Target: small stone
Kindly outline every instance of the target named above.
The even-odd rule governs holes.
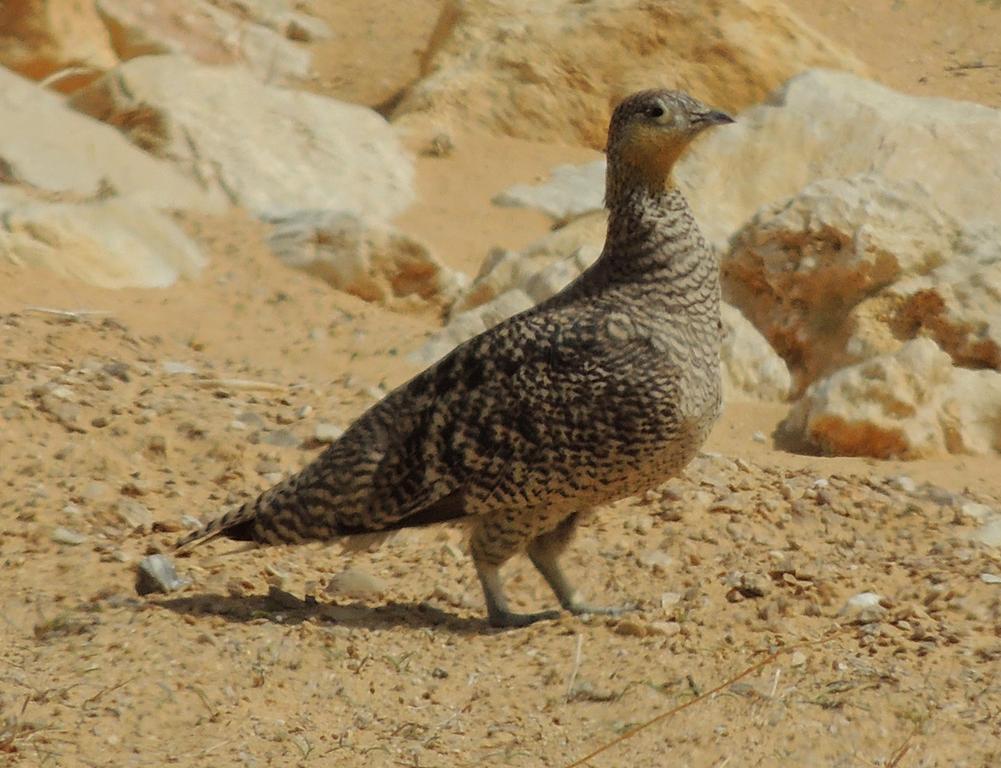
[[[757,443],[764,444],[767,442],[767,438],[765,434],[760,431],[755,431],[752,436],[752,440]]]
[[[51,534],[52,541],[65,545],[74,546],[84,543],[87,539],[86,535],[70,529],[61,526],[54,529]]]
[[[615,633],[623,636],[644,637],[648,635],[648,627],[644,623],[631,619],[621,619],[614,626]]]
[[[110,487],[105,483],[94,481],[86,485],[81,492],[79,496],[88,501],[100,501],[110,493]]]
[[[115,361],[103,365],[102,371],[107,375],[126,383],[130,382],[130,377],[129,373],[130,369],[129,365],[123,362]]]
[[[299,437],[290,431],[285,429],[278,429],[266,432],[262,435],[261,442],[265,444],[278,447],[295,448],[299,447],[302,442]]]
[[[313,410],[312,406],[307,404],[302,406],[297,410],[296,415],[298,419],[306,418],[312,414]]]
[[[886,609],[880,604],[881,596],[872,592],[864,592],[849,598],[839,613],[840,616],[856,624],[868,624],[880,621],[886,614]]]
[[[185,514],[181,516],[180,522],[184,529],[195,530],[202,528],[204,524],[197,518],[189,514]]]
[[[678,604],[682,599],[682,594],[675,592],[666,592],[661,595],[660,601],[662,609],[668,609]]]
[[[655,571],[666,571],[673,561],[672,557],[662,550],[649,550],[640,555],[639,560],[642,565],[652,568]]]
[[[356,598],[377,597],[385,593],[388,587],[384,580],[374,575],[359,569],[347,569],[333,576],[329,581],[325,589],[326,593]]]
[[[190,583],[189,579],[179,577],[172,562],[167,556],[160,554],[155,554],[144,557],[137,566],[136,590],[138,594],[143,595],[155,592],[166,593],[172,592],[182,588]]]
[[[257,429],[263,429],[266,425],[265,420],[259,415],[251,411],[244,411],[237,415],[236,419],[249,427]]]
[[[143,504],[132,498],[123,498],[118,501],[115,508],[116,514],[129,526],[134,529],[139,528],[149,529],[153,522],[153,517],[151,511]]]
[[[970,535],[973,540],[990,547],[1001,547],[1001,515],[987,520],[984,524]]]
[[[917,485],[913,479],[904,475],[891,477],[888,482],[891,488],[907,493],[912,493],[917,490]]]
[[[790,659],[790,665],[795,668],[796,667],[800,667],[805,665],[807,658],[805,654],[801,651],[795,651],[792,655]]]
[[[679,623],[674,621],[655,621],[650,623],[647,627],[649,634],[670,637],[674,636],[680,633],[681,627]]]
[[[728,575],[726,582],[727,586],[731,587],[731,592],[736,591],[742,598],[751,598],[762,597],[770,593],[772,585],[768,578],[758,574],[741,572],[737,571]],[[738,602],[738,599],[731,599],[730,602]]]
[[[989,584],[1001,584],[1001,575],[986,572],[980,574],[980,578],[982,582]]]
[[[344,429],[338,425],[332,423],[320,422],[315,425],[314,432],[314,439],[319,442],[324,443],[332,443],[339,439],[344,433]]]
[[[750,503],[749,494],[741,492],[728,495],[715,501],[710,508],[710,512],[725,512],[740,513],[746,510]]]
[[[197,373],[197,369],[190,365],[183,362],[166,360],[161,362],[161,370],[168,375],[191,374]]]

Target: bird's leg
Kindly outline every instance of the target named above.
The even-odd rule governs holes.
[[[476,561],[476,568],[484,593],[490,626],[511,628],[527,626],[537,621],[557,619],[559,615],[559,611],[551,610],[525,614],[509,611],[499,572],[499,566]]]
[[[527,552],[532,562],[552,589],[563,608],[576,615],[590,614],[618,615],[632,609],[632,606],[595,606],[585,602],[580,594],[569,582],[558,561],[559,557],[568,546],[576,530],[580,516],[576,513],[563,520],[557,528],[534,538],[528,546]]]
[[[519,528],[511,516],[502,515],[482,520],[471,537],[471,552],[479,579],[483,589],[489,622],[492,626],[509,628],[526,626],[540,620],[551,620],[559,617],[559,612],[552,610],[526,614],[516,613],[509,610],[500,575],[500,566],[519,550],[523,541]]]

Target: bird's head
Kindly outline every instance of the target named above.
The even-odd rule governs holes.
[[[661,188],[669,182],[671,170],[679,156],[692,140],[708,127],[735,122],[730,116],[712,108],[683,92],[660,89],[637,92],[623,100],[615,109],[610,122],[607,149],[610,176],[620,174],[634,183],[644,184],[652,189]]]

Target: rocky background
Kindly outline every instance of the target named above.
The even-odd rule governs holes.
[[[563,766],[780,652],[752,674],[592,759],[591,765],[811,765],[991,766],[1001,758],[1001,207],[1001,8],[991,1],[848,0],[420,0],[412,3],[304,0],[5,0],[0,9],[0,548],[5,586],[0,607],[0,761],[28,765]],[[623,620],[566,619],[513,632],[489,631],[460,530],[406,531],[379,550],[315,546],[234,554],[221,542],[137,582],[137,568],[190,527],[302,466],[370,403],[466,338],[559,290],[597,257],[604,237],[602,142],[611,104],[635,87],[681,87],[739,116],[737,124],[706,136],[677,171],[724,268],[726,412],[700,460],[656,492],[609,507],[584,531],[567,564],[594,596],[639,606]],[[511,595],[520,610],[553,602],[527,563],[510,565]]]

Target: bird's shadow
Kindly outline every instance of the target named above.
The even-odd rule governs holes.
[[[230,622],[239,623],[264,620],[283,625],[297,625],[309,620],[352,628],[387,629],[402,627],[413,629],[428,627],[460,634],[484,633],[490,628],[485,620],[458,616],[424,603],[391,603],[373,606],[360,603],[336,604],[300,599],[289,593],[274,588],[266,595],[233,596],[209,593],[152,601],[152,604],[187,616],[218,616]]]

